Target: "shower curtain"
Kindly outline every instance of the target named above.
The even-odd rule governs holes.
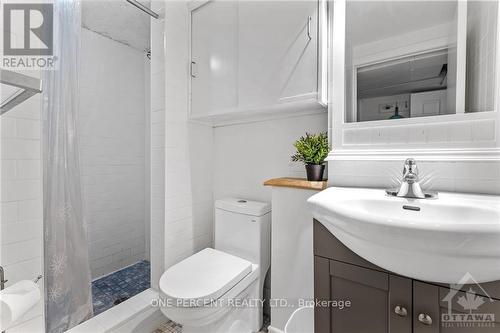
[[[79,0],[54,0],[54,54],[57,58],[55,70],[46,70],[43,76],[43,162],[44,188],[43,192],[44,206],[44,262],[46,299],[45,303],[46,333],[62,332],[76,325],[92,316],[91,285],[86,228],[84,222],[79,163],[78,137],[77,133],[78,99],[79,92],[78,81],[81,23],[81,9]]]

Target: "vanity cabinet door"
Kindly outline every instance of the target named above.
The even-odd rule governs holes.
[[[389,332],[393,333],[406,332],[412,332],[412,315],[413,311],[412,296],[412,280],[407,278],[393,275],[389,275]]]
[[[439,333],[440,322],[439,317],[440,313],[439,292],[439,287],[437,286],[417,281],[413,281],[413,333]]]
[[[317,307],[315,313],[315,331],[319,333],[411,333],[411,280],[396,276],[392,276],[386,273],[315,256],[315,291],[316,299],[323,301],[328,300],[332,302],[350,302],[350,306],[339,307],[332,303],[328,308],[322,307]]]
[[[388,332],[389,324],[388,318],[389,300],[389,276],[388,274],[359,267],[335,261],[330,261],[330,296],[331,300],[343,300],[351,302],[351,306],[343,309],[331,307],[331,318],[332,328],[331,332],[336,333],[384,333]]]

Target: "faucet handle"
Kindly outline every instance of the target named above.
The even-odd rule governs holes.
[[[410,180],[417,181],[418,179],[418,170],[415,159],[411,158],[409,158],[405,160],[405,162],[403,172],[403,178],[406,180]]]

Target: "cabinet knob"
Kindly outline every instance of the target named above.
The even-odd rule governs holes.
[[[394,308],[394,313],[397,315],[401,317],[406,317],[408,314],[407,310],[404,306],[398,305]]]
[[[427,314],[422,313],[418,315],[418,321],[423,324],[426,325],[432,325],[432,318]]]

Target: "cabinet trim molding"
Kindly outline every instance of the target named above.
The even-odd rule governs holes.
[[[464,149],[378,149],[374,150],[370,149],[340,149],[331,151],[327,159],[329,161],[368,161],[399,161],[407,158],[412,157],[421,161],[441,161],[464,162],[500,162],[500,148]]]
[[[233,112],[224,112],[216,114],[212,114],[201,117],[196,117],[190,116],[189,120],[192,122],[208,125],[214,127],[230,126],[231,125],[258,122],[262,121],[279,119],[327,113],[327,109],[320,105],[315,98],[309,98],[307,99],[290,101],[271,106],[263,107],[260,108],[233,110]]]

